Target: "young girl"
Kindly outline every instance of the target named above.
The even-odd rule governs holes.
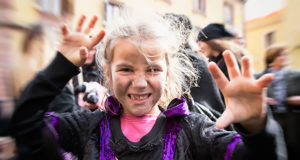
[[[102,60],[108,86],[112,95],[106,99],[105,111],[101,110],[77,112],[70,114],[63,114],[45,113],[48,104],[60,91],[70,78],[79,72],[78,67],[83,65],[88,55],[88,50],[93,48],[104,36],[104,31],[101,31],[91,39],[87,37],[98,19],[94,16],[87,28],[82,33],[82,27],[86,16],[81,17],[75,32],[69,30],[66,25],[62,27],[63,39],[60,45],[57,56],[51,64],[44,70],[29,84],[17,103],[17,107],[12,120],[12,132],[19,147],[19,157],[25,159],[61,159],[69,156],[66,152],[72,153],[79,159],[91,160],[96,159],[164,159],[236,159],[276,159],[279,155],[276,150],[280,131],[279,127],[271,118],[267,116],[263,101],[263,89],[274,78],[270,75],[266,75],[255,81],[250,72],[250,66],[248,57],[243,59],[241,74],[239,73],[231,53],[227,51],[224,55],[229,72],[232,81],[228,81],[214,63],[209,64],[209,68],[216,82],[225,96],[227,108],[216,124],[210,121],[206,116],[195,113],[189,111],[184,99],[175,99],[182,95],[183,83],[185,77],[196,80],[195,72],[187,58],[178,53],[180,43],[176,33],[165,19],[158,15],[148,16],[139,14],[127,14],[121,13],[122,17],[108,27],[107,35],[104,40],[104,50],[97,60]],[[221,129],[234,122],[238,133],[225,131]]]

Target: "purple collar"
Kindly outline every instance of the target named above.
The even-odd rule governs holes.
[[[174,116],[185,116],[189,115],[190,111],[189,112],[188,106],[185,99],[181,98],[179,98],[177,99],[178,103],[177,105],[170,108],[163,112],[167,118]]]
[[[167,123],[164,139],[163,156],[163,160],[170,160],[174,158],[175,151],[176,147],[176,139],[178,134],[182,127],[180,123],[177,121],[176,117],[179,116],[187,116],[190,112],[186,103],[185,99],[181,98],[171,102],[176,102],[176,105],[171,107],[163,112],[164,115],[169,119]],[[100,129],[100,148],[99,159],[115,159],[114,153],[110,148],[108,144],[109,143],[109,139],[111,135],[109,125],[110,117],[113,116],[118,115],[120,114],[122,110],[121,105],[113,96],[111,96],[107,98],[106,108],[107,112],[107,118],[105,118],[101,121],[99,125]]]
[[[111,116],[118,115],[120,114],[122,110],[121,105],[113,96],[109,96],[106,101],[105,109],[106,109],[108,115]]]

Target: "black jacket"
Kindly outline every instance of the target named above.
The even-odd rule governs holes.
[[[189,45],[185,45],[185,49],[182,51],[191,61],[193,65],[193,66],[197,71],[199,76],[198,78],[197,85],[199,86],[190,88],[192,98],[193,98],[194,102],[198,103],[202,106],[207,108],[216,118],[218,118],[225,108],[221,95],[217,86],[212,76],[209,71],[208,66],[208,64],[204,57],[198,55],[197,53],[193,52]],[[192,111],[198,112],[197,107],[196,108],[192,108],[191,107]],[[199,104],[193,104],[197,106]]]

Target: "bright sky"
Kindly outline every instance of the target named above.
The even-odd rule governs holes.
[[[246,3],[245,7],[245,11],[246,21],[253,19],[270,14],[271,13],[284,7],[285,3],[286,0],[248,0]]]

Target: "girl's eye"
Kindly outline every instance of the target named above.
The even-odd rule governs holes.
[[[151,68],[147,70],[149,71],[147,72],[153,72],[151,73],[155,72],[157,72],[161,71],[157,68]]]
[[[121,69],[120,70],[120,71],[125,72],[132,72],[132,69],[128,68],[123,68]]]

